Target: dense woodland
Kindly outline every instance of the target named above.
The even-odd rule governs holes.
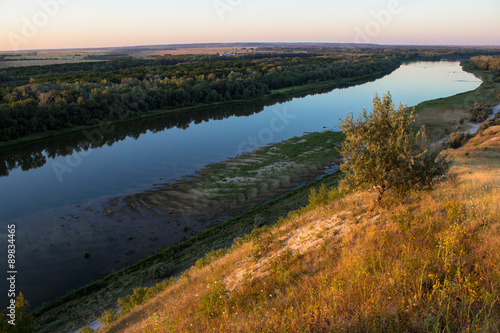
[[[262,97],[279,89],[322,82],[351,83],[373,79],[392,72],[404,61],[452,59],[469,58],[476,54],[491,55],[500,50],[448,48],[407,48],[403,47],[343,48],[316,47],[312,48],[279,48],[235,56],[204,55],[165,56],[147,60],[136,60],[125,57],[108,61],[85,63],[7,68],[0,72],[0,142],[18,139],[30,135],[82,126],[95,125],[108,121],[131,118],[151,113],[158,110],[166,110]]]

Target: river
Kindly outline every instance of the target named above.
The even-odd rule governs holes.
[[[208,226],[200,224],[186,233],[182,231],[182,223],[166,226],[155,220],[133,224],[110,219],[105,204],[112,198],[151,189],[160,184],[177,181],[194,174],[208,164],[219,162],[236,156],[240,153],[306,133],[337,128],[338,121],[351,110],[356,114],[365,107],[369,110],[375,93],[381,95],[390,91],[395,103],[414,105],[426,100],[444,97],[475,89],[481,82],[478,78],[462,70],[458,62],[417,62],[403,65],[391,74],[372,82],[347,88],[266,102],[254,102],[195,110],[111,126],[58,137],[0,151],[0,241],[2,258],[7,258],[7,225],[16,225],[16,251],[17,287],[33,305],[38,305],[128,265],[164,247],[174,244]],[[85,251],[92,255],[84,259]]]

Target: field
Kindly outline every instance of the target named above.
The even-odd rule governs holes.
[[[160,46],[124,48],[74,49],[50,50],[10,52],[0,52],[4,57],[3,62],[0,58],[0,68],[28,66],[39,66],[57,64],[73,63],[115,59],[118,57],[123,57],[139,59],[151,59],[158,56],[170,55],[201,54],[240,54],[265,53],[269,51],[258,50],[251,45],[247,46],[240,44],[228,44],[228,46],[222,46],[202,45],[198,46],[194,45],[176,46]],[[90,58],[97,58],[93,60]]]
[[[65,50],[55,51],[52,50],[48,51],[44,51],[13,53],[4,54],[4,61],[0,60],[0,68],[28,66],[36,66],[71,63],[82,62],[90,62],[93,60],[86,60],[83,58],[87,55],[98,53],[103,53],[103,51],[95,50]]]

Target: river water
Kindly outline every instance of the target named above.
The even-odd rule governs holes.
[[[182,232],[180,224],[174,227],[154,226],[154,233],[151,226],[139,225],[117,226],[105,221],[107,211],[98,208],[110,198],[152,189],[158,184],[179,180],[193,174],[208,164],[222,161],[258,147],[288,139],[305,133],[337,128],[339,121],[351,110],[356,114],[364,108],[370,109],[375,92],[381,95],[390,91],[396,104],[416,105],[422,101],[449,96],[474,89],[482,83],[478,78],[462,70],[458,62],[417,62],[403,65],[391,74],[372,82],[352,87],[273,101],[238,104],[196,110],[96,129],[59,137],[0,151],[0,258],[7,258],[7,225],[16,224],[17,287],[33,305],[38,305],[141,259],[188,236]],[[92,256],[85,260],[83,252],[89,252]]]

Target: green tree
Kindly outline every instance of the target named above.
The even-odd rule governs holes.
[[[387,190],[392,189],[402,193],[412,188],[421,187],[429,187],[438,176],[443,175],[448,171],[450,164],[445,157],[440,157],[440,150],[436,147],[428,144],[424,127],[417,131],[414,126],[413,110],[401,104],[396,111],[390,92],[381,99],[376,95],[373,101],[373,110],[371,114],[364,109],[357,119],[353,118],[352,112],[342,121],[340,126],[346,137],[341,149],[344,161],[340,168],[344,175],[340,185],[345,190],[374,188],[378,193],[377,201],[379,204]]]

